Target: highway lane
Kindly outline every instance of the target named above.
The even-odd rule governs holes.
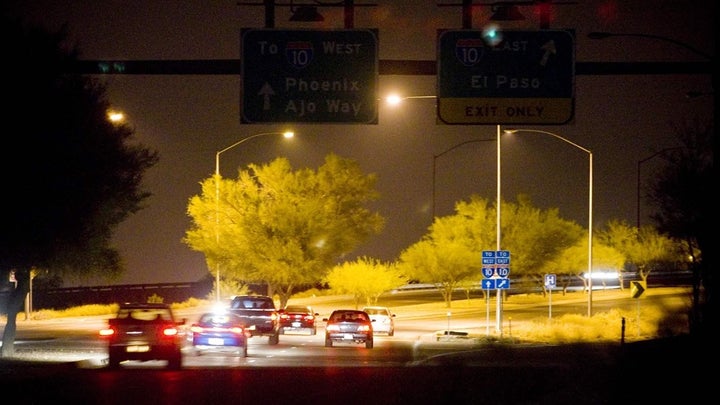
[[[454,301],[450,309],[435,304],[431,309],[420,309],[416,306],[399,305],[408,302],[437,302],[437,291],[414,291],[383,295],[379,302],[396,310],[396,333],[394,337],[377,336],[376,347],[369,354],[363,345],[333,348],[324,348],[324,323],[320,322],[317,336],[281,335],[279,345],[271,347],[263,336],[250,339],[249,360],[239,360],[236,365],[255,366],[277,365],[294,366],[305,363],[334,364],[394,364],[418,361],[418,347],[424,347],[437,342],[437,333],[448,329],[452,331],[467,331],[475,335],[494,334],[496,297],[486,300],[479,299]],[[85,317],[19,321],[16,340],[17,353],[54,353],[61,360],[91,359],[91,366],[102,365],[107,350],[97,333],[106,323],[109,316],[90,316]],[[629,290],[595,291],[593,304],[596,314],[617,307],[630,311],[645,305],[661,306],[669,310],[682,311],[689,305],[687,289],[651,289],[643,299],[631,298]],[[530,303],[523,302],[520,296],[511,296],[503,305],[503,325],[505,336],[511,335],[513,326],[525,321],[549,316],[550,300]],[[581,292],[574,292],[552,298],[552,317],[568,313],[586,314],[587,296]],[[350,304],[347,297],[315,297],[295,300],[299,302],[310,303],[325,317],[333,308],[346,307]],[[186,365],[195,367],[225,365],[228,359],[219,356],[195,357],[186,355]],[[175,311],[190,322],[207,308],[192,308]],[[49,354],[36,355],[49,358]],[[450,345],[450,350],[458,348]],[[464,343],[458,339],[456,343]]]

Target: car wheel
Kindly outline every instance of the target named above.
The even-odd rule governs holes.
[[[332,340],[328,337],[326,335],[325,342],[325,347],[332,347],[333,345],[333,344]]]
[[[108,367],[112,369],[118,369],[120,366],[120,359],[115,355],[112,354],[112,352],[109,356],[108,363]]]
[[[372,349],[373,347],[373,339],[369,339],[365,341],[365,347],[368,349]]]
[[[269,344],[271,345],[275,345],[279,343],[279,334],[274,334],[276,335],[271,335],[269,338]]]
[[[394,330],[392,329],[388,332],[388,336],[394,336]]]

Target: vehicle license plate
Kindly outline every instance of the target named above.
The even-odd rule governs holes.
[[[126,352],[147,352],[151,349],[150,348],[148,345],[139,345],[135,346],[130,346],[126,347]]]
[[[208,342],[211,345],[221,346],[224,345],[224,340],[221,338],[209,338]]]
[[[292,327],[297,328],[301,327],[301,322],[293,322],[292,325]]]
[[[347,340],[351,340],[353,339],[353,335],[351,334],[344,334],[344,339]]]

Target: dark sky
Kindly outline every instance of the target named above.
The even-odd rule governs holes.
[[[114,242],[126,261],[127,271],[118,284],[198,281],[209,271],[201,254],[190,250],[182,241],[191,219],[185,214],[190,197],[200,192],[199,183],[214,173],[215,152],[253,134],[294,129],[296,137],[289,142],[278,136],[261,136],[221,155],[221,173],[228,178],[250,163],[264,164],[280,156],[288,157],[295,168],[317,168],[329,152],[358,161],[364,172],[377,174],[381,200],[373,206],[388,220],[384,232],[359,248],[348,259],[366,255],[389,261],[424,235],[432,220],[433,204],[438,215],[453,214],[453,204],[475,193],[494,201],[496,194],[496,125],[438,125],[434,98],[413,99],[394,109],[380,103],[378,124],[240,124],[240,75],[105,75],[113,105],[126,113],[141,142],[159,151],[161,162],[147,173],[145,186],[153,195],[147,207],[119,226]],[[712,92],[710,75],[575,75],[575,118],[563,125],[525,125],[520,127],[550,131],[594,152],[593,224],[596,230],[613,218],[636,223],[638,162],[664,148],[676,146],[672,126],[697,117],[705,122],[712,117],[713,97],[685,98],[687,91]],[[71,40],[79,45],[84,60],[147,60],[240,59],[240,29],[264,27],[263,7],[239,6],[235,0],[170,1],[152,0],[40,0],[7,5],[52,30],[67,22]],[[618,62],[703,61],[707,59],[669,41],[635,37],[616,37],[599,41],[586,38],[591,31],[656,35],[677,41],[714,55],[714,1],[653,0],[641,1],[582,0],[553,6],[549,29],[575,29],[576,62]],[[522,133],[502,138],[502,197],[514,201],[519,192],[527,195],[541,208],[558,207],[562,216],[588,226],[588,153],[544,134]],[[460,1],[354,1],[358,4],[371,3],[377,7],[356,7],[355,29],[378,28],[379,58],[393,60],[436,60],[438,29],[462,29],[461,7],[438,7]],[[436,76],[379,75],[378,97],[396,91],[408,96],[436,95]],[[290,23],[289,7],[276,7],[276,28],[344,28],[341,8],[318,8],[325,18],[325,23]],[[499,23],[499,29],[538,30],[541,23],[534,7],[522,6],[525,21]],[[490,6],[476,6],[473,13],[473,28],[482,30],[489,22]],[[660,161],[656,158],[643,163],[640,177],[644,183]],[[650,224],[647,206],[641,205],[641,224]],[[465,141],[491,138],[489,142],[471,142],[447,151]],[[75,284],[94,285],[105,281],[81,280]]]

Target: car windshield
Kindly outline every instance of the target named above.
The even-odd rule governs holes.
[[[233,302],[233,309],[271,309],[274,307],[273,302],[265,299],[244,298],[244,299],[237,300]]]
[[[340,312],[342,313],[337,313],[333,315],[332,320],[335,321],[367,321],[368,319],[364,313],[358,312]]]
[[[366,308],[365,311],[366,312],[370,315],[387,315],[387,311],[383,309],[375,308]]]
[[[117,315],[117,319],[148,321],[172,321],[171,315],[168,310],[160,308],[124,308],[119,310]]]

